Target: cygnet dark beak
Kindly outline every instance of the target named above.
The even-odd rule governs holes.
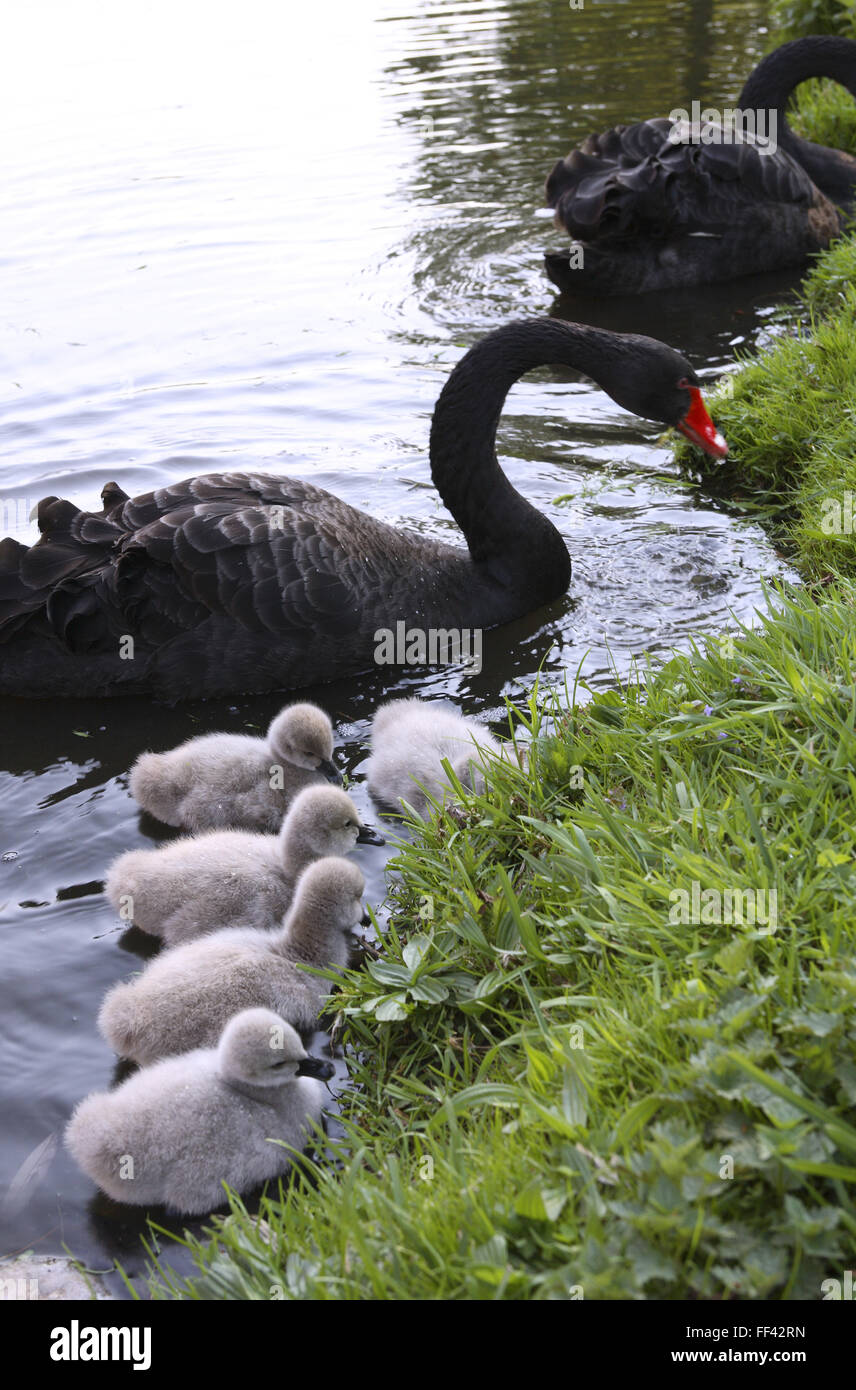
[[[357,844],[371,844],[381,846],[385,845],[385,840],[374,827],[364,824],[360,826],[357,838]]]
[[[311,1056],[307,1056],[299,1063],[296,1075],[300,1077],[310,1077],[325,1081],[334,1076],[336,1067],[329,1061]]]
[[[333,761],[328,759],[322,759],[319,763],[318,769],[323,775],[328,782],[338,785],[342,785],[342,774]]]
[[[361,917],[360,926],[364,928],[371,926],[372,922],[369,912],[366,910]]]

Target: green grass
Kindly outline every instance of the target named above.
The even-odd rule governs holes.
[[[770,11],[772,37],[769,47],[774,48],[786,41],[812,34],[839,34],[849,37],[856,37],[856,0],[772,0]]]
[[[813,79],[802,84],[799,89],[797,103],[788,119],[796,134],[833,148],[856,152],[856,103],[848,91],[827,79]]]
[[[354,1087],[344,1098],[348,1134],[337,1165],[317,1166],[306,1185],[262,1203],[262,1226],[238,1204],[208,1243],[191,1242],[200,1271],[189,1284],[165,1272],[157,1292],[203,1297],[414,1298],[596,1298],[819,1298],[821,1281],[848,1266],[856,1237],[856,929],[853,906],[856,889],[856,632],[852,591],[844,585],[819,608],[806,593],[785,598],[758,629],[720,638],[576,709],[569,697],[535,697],[511,718],[533,750],[529,767],[494,763],[488,792],[441,811],[398,856],[384,957],[349,976],[338,1000]],[[737,889],[776,894],[756,921],[674,921],[695,881],[699,894]],[[701,898],[703,920],[728,903]]]
[[[856,235],[840,239],[815,265],[803,285],[803,303],[780,324],[780,335],[770,347],[741,359],[741,370],[725,379],[710,397],[710,408],[729,445],[730,455],[724,463],[711,462],[688,445],[679,444],[676,454],[683,467],[710,490],[728,496],[739,508],[768,522],[808,576],[823,579],[830,575],[856,577],[856,540],[852,518],[856,492]]]
[[[731,451],[725,463],[712,462],[688,444],[679,443],[675,454],[682,467],[709,491],[728,497],[737,507],[763,521],[809,578],[826,582],[830,576],[856,577],[856,545],[853,514],[856,496],[856,232],[848,233],[816,259],[801,287],[799,300],[782,311],[775,327],[776,341],[762,350],[739,357],[740,370],[724,379],[709,401]],[[856,104],[848,93],[834,84],[816,81],[800,85],[793,114],[794,129],[811,139],[856,153]],[[785,9],[789,17],[784,31],[777,27],[772,46],[802,33],[843,32],[856,38],[856,0],[846,6],[837,0],[824,0],[774,7],[781,25]]]

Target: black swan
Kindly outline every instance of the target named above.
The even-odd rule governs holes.
[[[581,147],[556,164],[546,183],[546,202],[555,209],[555,221],[576,239],[570,254],[547,253],[547,275],[561,289],[583,294],[615,295],[710,283],[801,264],[841,232],[856,189],[856,157],[797,137],[786,122],[786,106],[793,89],[810,77],[830,77],[856,95],[856,40],[811,35],[784,44],[761,61],[746,82],[737,105],[746,120],[734,116],[735,130],[713,121],[677,124],[670,118],[657,118],[587,137]],[[757,135],[769,136],[772,150]]]
[[[558,529],[515,491],[496,462],[495,434],[506,394],[520,375],[541,365],[560,364],[588,374],[626,410],[676,428],[716,458],[728,452],[707,413],[695,375],[683,356],[657,340],[548,319],[514,322],[488,335],[465,354],[446,382],[434,412],[430,441],[431,478],[463,533],[469,549],[450,546],[375,519],[309,483],[265,474],[224,473],[199,476],[130,499],[112,482],[102,491],[103,511],[91,514],[53,496],[38,503],[39,540],[29,548],[9,537],[0,542],[0,693],[41,697],[147,693],[168,700],[295,688],[374,668],[378,629],[392,629],[401,620],[420,629],[488,628],[516,619],[564,594],[571,580],[571,560]]]

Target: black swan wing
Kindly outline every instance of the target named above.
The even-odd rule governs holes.
[[[34,616],[74,651],[114,650],[117,636],[128,632],[153,649],[198,627],[214,614],[251,633],[275,636],[304,633],[341,636],[357,629],[366,595],[382,582],[377,563],[384,549],[379,531],[399,534],[322,490],[298,481],[263,475],[226,474],[201,476],[131,499],[108,484],[103,514],[88,513],[52,497],[39,505],[40,540],[29,548],[7,539],[0,547],[0,641],[4,641]]]
[[[332,518],[320,522],[301,508],[282,503],[270,507],[222,502],[197,503],[164,514],[123,541],[113,575],[117,602],[146,643],[157,646],[179,632],[198,627],[210,614],[221,614],[251,632],[279,635],[307,630],[338,637],[356,629],[360,618],[360,575]]]
[[[702,136],[716,133],[717,127],[677,126],[667,118],[658,118],[588,137],[581,147],[556,164],[547,181],[547,203],[556,209],[556,220],[578,240],[598,243],[669,239],[694,232],[721,235],[736,224],[756,221],[772,208],[813,207],[820,195],[801,166],[781,149],[773,151],[739,132],[723,132],[728,138],[705,143]],[[669,139],[671,133],[680,134],[680,139]]]

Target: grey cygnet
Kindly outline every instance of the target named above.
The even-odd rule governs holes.
[[[332,760],[333,738],[332,723],[324,711],[311,703],[298,703],[285,707],[271,722],[265,739],[244,734],[214,733],[193,738],[166,752],[141,754],[130,771],[130,792],[140,806],[163,823],[193,832],[231,828],[275,833],[295,796],[307,786],[342,780]]]
[[[98,1018],[99,1030],[118,1053],[142,1065],[195,1048],[214,1045],[226,1021],[239,1010],[255,1005],[270,1008],[305,1036],[316,1027],[318,1014],[330,991],[330,982],[298,968],[299,963],[319,967],[345,967],[349,957],[348,933],[362,921],[363,874],[353,862],[339,858],[324,858],[306,868],[297,883],[293,904],[280,931],[231,928],[176,947],[151,961],[139,976],[108,991]]]
[[[139,1205],[161,1205],[184,1215],[204,1214],[224,1203],[223,1181],[240,1194],[287,1171],[292,1156],[276,1139],[298,1149],[304,1147],[311,1122],[319,1121],[326,1093],[322,1080],[333,1073],[332,1064],[308,1056],[296,1032],[272,1011],[259,1008],[243,1011],[228,1022],[216,1049],[199,1049],[140,1070],[113,1091],[91,1094],[76,1107],[66,1131],[66,1146],[85,1173],[114,1200]]]
[[[351,799],[341,789],[325,786],[307,788],[296,797],[277,836],[237,831],[216,831],[181,839],[152,850],[134,850],[119,857],[109,868],[104,891],[121,917],[172,945],[227,927],[247,926],[269,928],[278,924],[289,907],[298,876],[308,864],[321,857],[347,855],[358,844],[384,844],[384,840],[371,826],[365,825]]]
[[[371,734],[371,755],[367,767],[367,781],[372,796],[382,804],[397,807],[402,798],[420,812],[424,811],[428,802],[427,793],[437,798],[452,789],[441,764],[447,758],[461,785],[479,790],[485,785],[480,765],[480,749],[501,756],[503,747],[484,726],[447,709],[413,698],[388,701],[380,706],[374,717]]]

